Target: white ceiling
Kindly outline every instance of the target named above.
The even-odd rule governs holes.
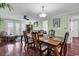
[[[53,16],[65,13],[77,11],[79,10],[79,4],[77,3],[10,3],[14,10],[15,11],[11,11],[11,13],[8,9],[2,10],[4,9],[0,9],[0,14],[6,17],[10,18],[14,18],[18,19],[16,18],[20,19],[18,18],[22,19],[24,15],[27,15],[27,17],[34,20],[38,20],[42,18],[39,17],[39,15],[41,12],[41,6],[45,6],[45,11],[47,14],[47,18],[49,16]]]

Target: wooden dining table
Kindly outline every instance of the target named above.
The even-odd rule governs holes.
[[[51,50],[51,46],[53,48],[55,52],[54,52],[57,57],[59,55],[57,47],[58,47],[58,46],[61,42],[62,40],[63,42],[63,37],[57,36],[50,38],[47,37],[49,36],[40,36],[39,39],[39,41],[48,45],[48,50]],[[52,55],[50,53],[52,52],[49,51],[47,55]],[[29,37],[33,37],[29,34],[28,35]]]
[[[49,38],[41,37],[40,36],[39,41],[43,43],[48,44],[48,50],[51,50],[53,47],[54,51],[55,56],[58,56],[59,55],[58,50],[57,48],[60,43],[61,42],[63,38],[61,37],[55,36],[57,37]],[[52,55],[50,53],[52,52],[49,51],[47,55]]]
[[[47,36],[40,36],[39,39],[39,41],[48,45],[48,50],[52,49],[49,47],[52,47],[53,48],[55,52],[54,52],[57,57],[59,54],[57,48],[60,43],[63,39],[63,37],[57,36],[56,36],[52,38],[47,38]],[[32,35],[31,34],[27,34],[28,37],[32,37]],[[51,52],[49,52],[48,55],[51,55],[49,53]],[[21,41],[22,41],[22,40],[21,39]]]

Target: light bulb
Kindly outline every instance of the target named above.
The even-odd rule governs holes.
[[[42,13],[38,16],[42,17],[46,17],[47,15],[48,14]]]

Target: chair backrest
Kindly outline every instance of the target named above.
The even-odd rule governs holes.
[[[64,41],[62,42],[67,42],[69,36],[69,32],[66,32],[64,37]]]
[[[33,41],[36,41],[36,32],[32,32],[31,35],[32,33],[32,37]]]
[[[67,52],[67,42],[69,34],[70,33],[66,32],[64,38],[64,40],[61,44],[61,49],[60,53],[61,57],[63,54],[65,56]]]
[[[36,36],[38,36],[37,33],[38,32],[32,32],[32,37],[34,44],[34,46],[37,52],[38,48],[39,49],[38,37]]]
[[[49,30],[49,37],[54,37],[55,35],[55,30]]]

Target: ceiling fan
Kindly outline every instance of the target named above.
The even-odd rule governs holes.
[[[24,15],[24,19],[29,20],[26,15]]]

